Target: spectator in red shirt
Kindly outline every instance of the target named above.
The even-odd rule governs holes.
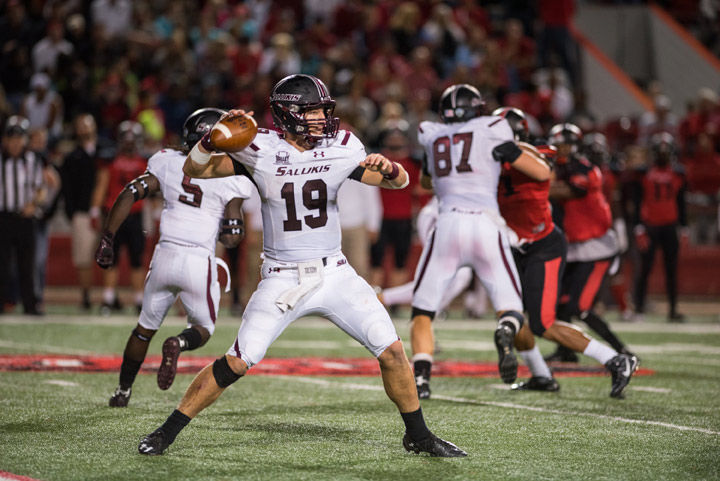
[[[575,0],[544,0],[539,3],[539,15],[542,25],[538,41],[538,50],[541,67],[553,67],[552,54],[557,55],[561,66],[567,71],[573,86],[577,88],[579,79],[578,68],[578,62],[576,56],[576,45],[570,33],[570,25],[575,12]]]
[[[96,225],[101,208],[106,213],[110,211],[115,200],[129,182],[141,175],[146,170],[147,160],[139,154],[144,136],[143,128],[139,123],[131,121],[123,121],[118,128],[118,155],[111,161],[98,169],[96,185],[92,197],[91,218]],[[134,303],[139,313],[142,304],[143,294],[144,270],[142,265],[145,242],[145,238],[142,225],[142,216],[143,200],[133,204],[129,215],[115,235],[114,250],[116,263],[121,245],[126,245],[129,257],[131,269],[131,285],[134,296]],[[118,280],[118,271],[114,267],[104,271],[104,287],[101,314],[108,315],[112,310],[122,310],[116,291]]]
[[[638,222],[635,228],[636,241],[641,254],[641,268],[635,284],[635,311],[640,317],[645,311],[647,282],[654,263],[655,251],[658,247],[662,248],[669,305],[668,320],[672,322],[684,322],[684,316],[677,311],[677,273],[680,244],[678,236],[678,226],[683,226],[683,244],[687,241],[687,226],[685,210],[685,176],[681,167],[673,164],[676,154],[675,139],[669,133],[660,133],[651,138],[651,154],[654,164],[643,177],[637,197],[638,202],[636,213]]]
[[[506,64],[510,81],[509,91],[515,92],[527,87],[531,81],[531,74],[536,65],[535,50],[535,44],[532,39],[524,35],[522,23],[518,19],[510,18],[505,23],[505,29],[504,36],[498,41]]]
[[[392,128],[381,133],[380,139],[381,153],[394,162],[398,163],[404,167],[408,173],[410,183],[406,188],[394,190],[384,189],[389,192],[381,192],[381,198],[383,210],[383,217],[380,231],[377,242],[371,246],[372,285],[395,286],[403,284],[407,281],[406,267],[412,238],[412,229],[414,190],[419,178],[419,165],[410,157],[409,142],[406,129]],[[394,261],[388,284],[384,282],[384,272],[383,265],[388,245],[393,245]]]

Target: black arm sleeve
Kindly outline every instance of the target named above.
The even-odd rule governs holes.
[[[363,175],[365,171],[365,167],[359,166],[352,171],[348,177],[349,178],[356,181],[361,181]]]
[[[512,163],[522,154],[522,150],[512,141],[508,141],[495,147],[492,152],[493,157],[496,161],[504,163]]]
[[[421,170],[422,174],[428,177],[430,177],[431,176],[429,172],[428,165],[428,159],[427,155],[424,155],[421,162]]]
[[[248,170],[243,164],[231,158],[235,174],[236,175],[241,175],[245,176],[254,184],[257,190],[257,183]]]

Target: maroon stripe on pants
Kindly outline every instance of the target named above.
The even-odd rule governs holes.
[[[506,269],[511,279],[514,288],[519,297],[523,298],[522,297],[517,281],[514,276],[511,268],[505,253],[502,242],[502,237],[500,232],[498,232],[498,239],[499,247],[503,262]]]
[[[434,229],[430,240],[428,251],[428,254],[424,261],[424,262],[421,268],[420,273],[416,282],[413,290],[413,294],[416,292],[423,278],[430,259],[433,251],[435,235],[436,231]]]
[[[209,257],[208,260],[207,283],[206,290],[206,297],[211,319],[214,325],[216,321],[216,315],[214,305],[211,294],[212,273],[211,270],[211,260]]]
[[[238,358],[241,358],[241,354],[239,349],[239,345],[237,337],[236,338],[234,345],[234,348]]]

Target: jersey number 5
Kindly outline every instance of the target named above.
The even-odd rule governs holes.
[[[179,197],[179,201],[188,205],[195,207],[200,207],[203,195],[203,192],[199,185],[190,183],[191,179],[188,175],[184,175],[182,183],[183,190],[188,194],[192,194],[192,198],[181,194]]]
[[[328,219],[327,212],[327,186],[323,180],[319,179],[309,180],[302,185],[302,201],[304,206],[310,210],[318,210],[317,215],[308,215],[304,216],[305,225],[313,229],[318,228],[326,225]],[[284,231],[298,231],[302,229],[302,224],[297,215],[295,197],[294,183],[290,182],[284,184],[281,190],[281,197],[286,201],[287,220],[283,222]]]
[[[433,154],[434,170],[437,177],[443,177],[449,175],[452,169],[451,150],[451,140],[447,135],[436,139],[433,145]],[[473,137],[473,132],[467,132],[465,133],[457,133],[452,136],[452,144],[463,143],[462,151],[460,161],[456,167],[457,173],[472,172],[472,168],[469,163],[469,159]]]

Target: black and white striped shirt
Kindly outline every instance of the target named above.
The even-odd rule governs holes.
[[[0,153],[0,213],[20,213],[25,205],[32,202],[37,192],[43,185],[43,163],[40,157],[31,151],[25,151],[21,156],[13,158],[9,157],[6,152]]]

